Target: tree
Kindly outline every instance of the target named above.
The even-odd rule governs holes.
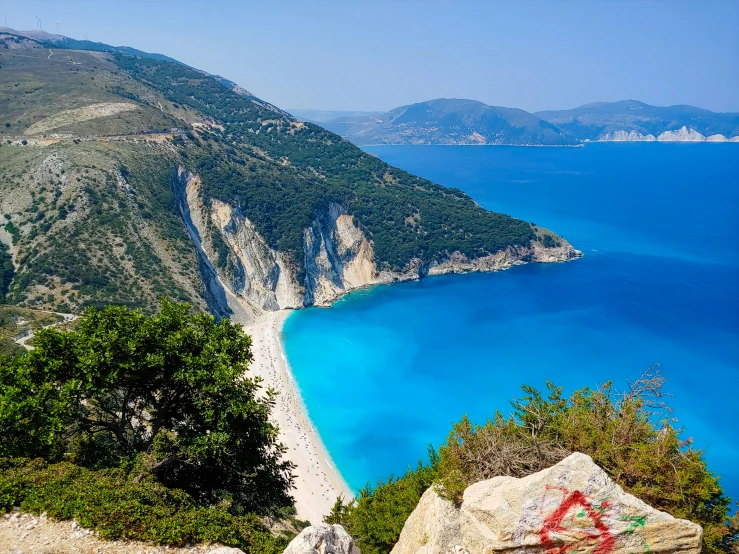
[[[0,457],[42,457],[50,461],[68,459],[80,465],[96,469],[144,461],[162,484],[187,491],[201,506],[228,502],[233,513],[251,512],[269,514],[291,505],[292,464],[282,459],[285,449],[278,441],[278,429],[269,420],[276,393],[270,388],[260,395],[260,379],[245,376],[251,356],[249,339],[238,326],[226,320],[216,323],[210,315],[189,313],[189,306],[162,300],[160,314],[149,317],[122,307],[88,308],[75,331],[43,330],[35,339],[36,349],[23,357],[0,362]]]

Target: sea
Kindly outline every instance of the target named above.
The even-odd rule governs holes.
[[[522,383],[544,390],[547,380],[569,392],[610,382],[621,391],[649,369],[661,371],[673,422],[701,450],[729,496],[739,500],[739,144],[594,143],[572,148],[487,146],[380,146],[365,149],[391,164],[441,184],[463,190],[483,207],[529,221],[561,234],[585,255],[570,263],[526,265],[491,274],[450,275],[360,290],[338,300],[332,308],[310,308],[293,313],[282,330],[286,353],[312,419],[341,474],[353,489],[401,474],[427,456],[427,447],[443,444],[453,424],[466,415],[476,424],[511,410],[511,400],[522,395]]]

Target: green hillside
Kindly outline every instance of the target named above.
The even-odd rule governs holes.
[[[474,100],[442,98],[400,107],[379,115],[365,115],[357,117],[344,117],[322,123],[325,127],[360,145],[389,144],[501,144],[524,145],[569,145],[576,144],[575,140],[550,123],[520,109],[492,106]]]
[[[529,223],[482,209],[462,191],[446,188],[390,166],[319,126],[296,121],[292,116],[259,99],[234,90],[217,79],[178,63],[106,52],[44,49],[28,40],[25,48],[0,50],[1,99],[5,107],[0,128],[0,210],[6,221],[1,237],[12,249],[18,266],[6,300],[27,306],[72,311],[86,305],[113,302],[152,309],[158,296],[165,295],[205,308],[203,279],[173,191],[173,180],[179,167],[201,176],[205,204],[216,198],[240,209],[272,248],[289,253],[299,276],[303,273],[303,232],[331,202],[342,205],[372,242],[378,267],[401,270],[414,259],[427,263],[459,250],[471,259],[538,239]]]

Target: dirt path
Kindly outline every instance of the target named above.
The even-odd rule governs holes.
[[[37,310],[48,313],[52,313],[59,316],[63,317],[62,321],[41,327],[45,329],[52,327],[62,324],[71,322],[79,317],[73,314],[68,314],[60,313],[44,310]],[[14,339],[14,342],[27,350],[33,350],[33,346],[28,345],[27,342],[34,337],[34,333],[32,330],[29,334]]]

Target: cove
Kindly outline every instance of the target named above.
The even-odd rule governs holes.
[[[617,144],[607,143],[574,148],[387,146],[366,149],[392,164],[439,183],[464,190],[484,207],[537,223],[561,234],[586,255],[582,259],[564,264],[533,264],[498,273],[443,276],[359,291],[340,299],[332,309],[305,309],[290,315],[283,330],[285,350],[310,414],[337,467],[353,488],[403,472],[424,456],[428,444],[442,444],[453,423],[467,413],[473,421],[482,423],[498,410],[506,414],[522,383],[543,388],[547,379],[569,391],[613,380],[618,389],[656,363],[666,379],[673,415],[705,454],[730,497],[739,498],[739,434],[736,423],[739,382],[739,193],[738,144]]]

